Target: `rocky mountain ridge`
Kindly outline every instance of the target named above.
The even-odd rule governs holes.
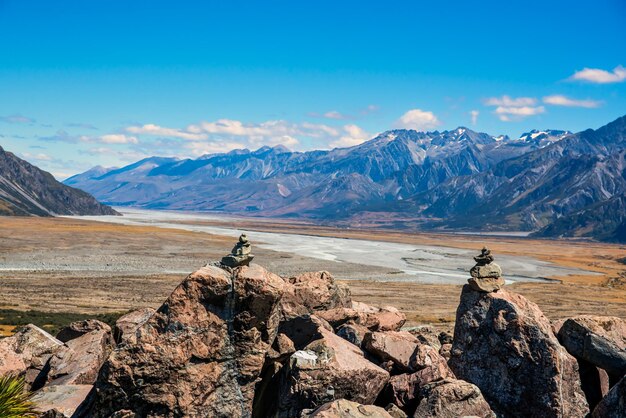
[[[577,236],[616,241],[626,241],[623,211],[617,201],[626,194],[626,182],[623,175],[626,127],[625,116],[603,127],[574,134],[559,130],[530,131],[517,139],[480,133],[461,127],[451,131],[420,132],[409,130],[388,131],[360,145],[327,151],[290,152],[283,147],[263,147],[256,151],[236,150],[228,153],[207,155],[195,160],[152,157],[119,169],[83,173],[66,180],[66,184],[88,191],[107,203],[156,209],[214,211],[260,216],[308,218],[320,223],[354,225],[364,218],[385,220],[387,226],[414,229],[474,230],[478,224],[482,230],[509,230],[533,231],[542,236]]]
[[[12,153],[6,151],[0,147],[0,215],[37,216],[76,215],[119,215],[111,208],[98,202],[94,197],[83,191],[70,187],[59,182],[50,174],[17,157]]]

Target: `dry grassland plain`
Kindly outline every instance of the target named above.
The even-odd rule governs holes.
[[[87,316],[108,313],[121,313],[141,307],[157,307],[186,275],[208,262],[217,260],[232,248],[232,238],[198,232],[143,226],[130,226],[63,218],[0,217],[0,309],[19,311],[33,310],[58,313],[79,313]],[[408,234],[395,231],[340,229],[305,224],[242,219],[228,222],[230,226],[250,231],[280,232],[385,241],[419,245],[431,245],[476,250],[487,244],[496,255],[530,256],[562,266],[572,267],[602,273],[556,277],[553,283],[516,283],[507,287],[537,303],[547,316],[554,320],[579,314],[613,315],[626,319],[626,265],[619,261],[626,256],[626,246],[575,241],[436,234]],[[390,272],[385,268],[315,259],[297,255],[256,248],[256,262],[281,275],[287,276],[307,271],[326,270],[349,284],[355,300],[377,305],[393,305],[406,313],[409,325],[430,325],[449,330],[453,324],[461,286],[388,281]],[[7,323],[0,325],[0,333],[9,334],[13,328]],[[358,280],[379,275],[386,280]],[[225,223],[210,221],[207,225],[224,226]]]

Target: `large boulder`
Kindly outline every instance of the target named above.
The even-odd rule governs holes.
[[[130,343],[136,342],[136,336],[135,334],[138,328],[147,322],[156,311],[154,308],[144,308],[130,312],[122,316],[116,321],[114,329],[114,338],[117,344]]]
[[[55,410],[58,416],[67,417],[71,417],[92,389],[92,385],[51,385],[43,388],[34,393],[32,400],[37,410],[43,412]],[[55,416],[50,411],[48,416]]]
[[[111,354],[102,368],[95,386],[95,391],[83,416],[97,417],[122,416],[184,416],[247,417],[251,415],[255,386],[259,380],[267,353],[276,336],[279,317],[278,303],[283,293],[285,282],[280,277],[268,272],[258,265],[253,264],[227,271],[215,266],[206,266],[187,277],[173,292],[163,305],[135,333],[136,342],[122,345]]]
[[[303,418],[394,418],[385,409],[371,405],[364,405],[343,399],[339,399],[323,405],[311,413],[306,414]]]
[[[583,417],[590,411],[581,388],[577,362],[559,343],[551,328],[550,323],[537,306],[520,295],[502,289],[494,293],[477,292],[465,284],[457,312],[453,345],[449,364],[458,378],[475,384],[496,413],[513,417],[537,416],[548,417]]]
[[[105,323],[95,319],[88,319],[86,320],[76,321],[65,327],[56,335],[57,339],[63,342],[67,342],[73,339],[75,339],[93,331],[105,330],[106,332],[111,333],[111,329],[109,325]]]
[[[420,402],[413,416],[416,418],[428,418],[432,417],[445,418],[470,417],[491,418],[496,416],[491,409],[489,405],[483,397],[478,387],[465,381],[452,379],[443,380],[431,383],[423,387],[420,392]],[[532,415],[537,417],[542,415]]]
[[[39,377],[45,373],[44,369],[50,358],[54,354],[63,347],[63,343],[45,331],[31,324],[22,327],[15,335],[0,340],[0,376],[10,374],[20,375],[24,377],[28,385],[35,387],[46,381],[44,377]],[[43,382],[39,381],[43,378]]]
[[[298,417],[302,410],[316,408],[327,402],[342,398],[350,399],[362,404],[372,404],[389,379],[388,373],[366,359],[359,348],[336,335],[317,320],[317,329],[313,340],[291,356],[281,375],[278,408],[278,417]],[[296,348],[300,343],[296,342]]]
[[[607,317],[584,315],[565,320],[558,333],[559,341],[572,355],[606,371],[616,381],[626,374],[626,321],[616,317]]]
[[[289,292],[295,296],[297,303],[307,308],[311,313],[320,310],[327,310],[335,308],[347,308],[351,307],[351,300],[349,288],[347,286],[337,283],[330,273],[326,271],[310,272],[291,277],[287,281],[293,286]]]
[[[416,337],[407,332],[397,331],[395,332],[368,332],[365,336],[363,342],[363,346],[366,351],[375,356],[380,362],[392,361],[397,368],[401,371],[413,371],[411,363],[413,359],[415,351],[418,349],[419,343]]]
[[[361,302],[352,301],[352,309],[358,312],[359,317],[357,322],[373,331],[399,331],[406,321],[406,316],[397,309],[395,307],[387,306],[380,308],[371,306]]]
[[[614,386],[595,408],[592,415],[593,418],[621,418],[626,417],[626,377],[624,377]]]
[[[108,325],[101,323],[104,327],[96,327],[91,331],[68,341],[50,358],[47,379],[51,385],[91,385],[95,382],[100,368],[110,353],[113,348],[113,341],[110,327]]]

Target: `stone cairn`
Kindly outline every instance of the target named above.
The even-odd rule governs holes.
[[[494,258],[490,251],[487,247],[483,247],[480,255],[474,257],[476,265],[470,269],[471,278],[467,280],[471,288],[476,291],[489,293],[497,291],[503,287],[505,283],[500,266],[493,262]]]
[[[246,235],[247,234],[241,234],[238,241],[235,245],[231,251],[231,254],[224,256],[221,260],[221,264],[228,267],[233,268],[241,266],[248,266],[254,257],[251,253],[251,244]]]

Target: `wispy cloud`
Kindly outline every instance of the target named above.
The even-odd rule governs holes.
[[[108,135],[103,135],[99,137],[93,138],[96,142],[101,142],[107,144],[136,144],[139,142],[137,138],[133,136],[129,136],[122,134],[106,134]]]
[[[541,114],[545,112],[545,106],[537,106],[538,100],[532,97],[519,97],[515,98],[505,95],[502,96],[484,99],[483,102],[486,106],[495,106],[496,108],[494,112],[501,121],[508,122],[518,121],[530,116]]]
[[[52,142],[79,143],[92,143],[115,144],[136,144],[140,141],[134,136],[130,136],[123,134],[109,134],[97,136],[81,135],[73,135],[64,130],[58,130],[55,135],[39,137],[39,141]]]
[[[95,126],[91,124],[87,123],[66,123],[65,126],[68,127],[75,128],[79,128],[93,130],[97,130],[99,129]]]
[[[192,132],[169,128],[164,127],[154,124],[146,124],[139,126],[131,126],[126,128],[126,131],[130,133],[137,134],[157,136],[170,137],[178,138],[188,140],[198,140],[207,139],[207,134],[200,132],[192,133]]]
[[[488,106],[500,106],[513,107],[534,106],[537,102],[537,98],[527,97],[523,97],[513,98],[509,96],[505,95],[499,97],[492,97],[484,99],[483,103]]]
[[[472,125],[476,125],[478,118],[480,112],[477,110],[473,110],[469,112],[471,119],[471,121]]]
[[[591,108],[596,108],[600,107],[604,103],[601,101],[586,99],[582,100],[578,99],[573,99],[563,95],[552,95],[543,97],[543,103],[556,106]]]
[[[323,118],[337,120],[341,120],[352,119],[352,116],[333,110],[332,111],[328,111],[323,113],[311,112],[308,115],[312,117],[319,118]]]
[[[567,80],[571,81],[580,81],[599,84],[619,83],[626,80],[626,68],[620,65],[619,65],[611,71],[593,68],[584,68],[583,70],[577,71]]]
[[[529,116],[532,116],[544,113],[546,108],[543,106],[538,106],[534,107],[530,106],[513,107],[503,106],[498,106],[495,111],[501,121],[509,122],[513,121],[517,121]]]
[[[2,122],[14,124],[31,124],[36,122],[36,120],[32,118],[19,114],[14,114],[12,115],[4,116],[0,116],[0,122]]]
[[[412,129],[420,131],[431,130],[442,124],[433,112],[419,109],[411,109],[405,113],[395,122],[395,126],[399,128]]]

